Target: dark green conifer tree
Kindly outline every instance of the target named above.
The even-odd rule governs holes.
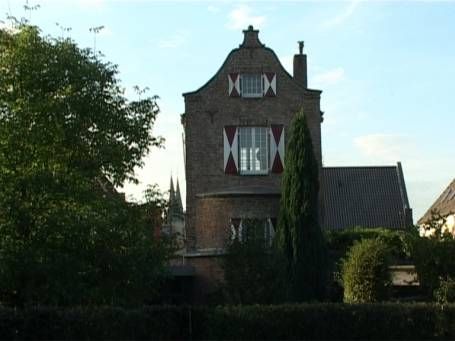
[[[296,301],[310,301],[323,299],[326,285],[327,261],[327,251],[324,239],[318,220],[319,165],[315,157],[310,134],[304,113],[301,111],[294,117],[287,145],[285,159],[285,168],[282,180],[282,184],[277,245],[287,259],[288,291],[289,299]]]

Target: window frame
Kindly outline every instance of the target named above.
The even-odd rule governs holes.
[[[240,76],[240,94],[242,98],[260,98],[264,97],[264,81],[262,73],[241,73]],[[243,82],[248,80],[248,77],[257,77],[255,76],[259,77],[259,83],[255,82],[256,85],[260,83],[260,92],[249,93],[245,93],[244,88],[245,90],[245,86]],[[252,82],[251,78],[249,82]]]
[[[270,172],[270,128],[266,126],[238,126],[238,174],[242,176],[268,175]],[[266,142],[265,143],[265,169],[253,170],[243,170],[242,167],[243,162],[242,151],[242,137],[245,134],[242,134],[242,130],[248,129],[246,128],[251,128],[251,144],[249,149],[253,149],[250,147],[256,146],[256,129],[264,129]],[[260,159],[258,164],[261,164]]]
[[[273,218],[269,217],[253,218],[230,218],[229,226],[230,228],[230,240],[237,240],[242,243],[248,241],[248,234],[250,233],[248,230],[248,226],[245,226],[245,220],[256,221],[256,223],[260,223],[262,225],[261,230],[263,231],[257,231],[263,235],[259,237],[263,239],[266,247],[271,247],[276,233],[276,226],[273,225],[272,220]],[[236,229],[233,223],[233,219],[239,219],[239,224]]]

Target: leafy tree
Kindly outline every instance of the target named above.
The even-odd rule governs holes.
[[[318,199],[319,181],[318,172],[319,166],[315,157],[310,134],[303,111],[300,111],[295,117],[292,123],[290,134],[287,144],[284,174],[282,180],[282,188],[278,228],[278,246],[283,252],[287,261],[287,268],[289,284],[289,292],[291,300],[300,301],[317,300],[323,298],[326,284],[327,252],[323,235],[318,222]]]
[[[430,299],[434,298],[436,289],[451,279],[455,278],[455,259],[453,256],[455,253],[455,240],[448,234],[442,236],[437,233],[429,237],[423,237],[418,235],[417,231],[413,234],[409,233],[406,241],[412,260],[414,264],[421,288],[426,296]]]
[[[283,272],[284,266],[282,258],[270,246],[270,241],[268,236],[264,232],[264,220],[258,219],[242,219],[243,231],[241,240],[238,238],[231,239],[227,242],[226,253],[221,264],[224,271],[224,283],[223,290],[226,303],[237,304],[263,304],[280,303],[283,299],[283,282],[284,276]]]
[[[444,304],[455,303],[455,280],[449,277],[445,278],[441,278],[439,287],[434,291],[434,297],[436,301],[440,304]]]
[[[423,236],[437,240],[453,240],[454,236],[450,230],[447,225],[447,218],[448,214],[444,216],[437,210],[433,209],[430,213],[431,215],[429,220],[419,226],[419,234]]]
[[[89,49],[80,49],[72,40],[43,37],[37,27],[21,24],[13,30],[0,30],[0,300],[4,303],[18,305],[37,303],[62,305],[81,304],[126,304],[144,301],[153,294],[164,271],[164,264],[169,251],[168,246],[153,239],[152,229],[140,206],[127,203],[114,189],[127,181],[137,181],[133,170],[143,164],[142,157],[154,146],[161,146],[162,140],[151,135],[151,130],[159,110],[155,97],[129,102],[125,97],[117,76],[117,67],[96,57]]]

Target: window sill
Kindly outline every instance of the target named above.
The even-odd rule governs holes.
[[[263,94],[258,94],[256,95],[241,95],[241,98],[250,99],[259,99],[264,97]]]
[[[270,172],[266,171],[268,172],[258,173],[244,173],[240,172],[239,175],[242,176],[266,176],[270,174]]]

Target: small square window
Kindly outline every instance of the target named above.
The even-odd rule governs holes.
[[[263,86],[262,75],[260,74],[242,74],[241,77],[241,91],[242,97],[251,98],[255,98],[262,97],[263,95]]]

